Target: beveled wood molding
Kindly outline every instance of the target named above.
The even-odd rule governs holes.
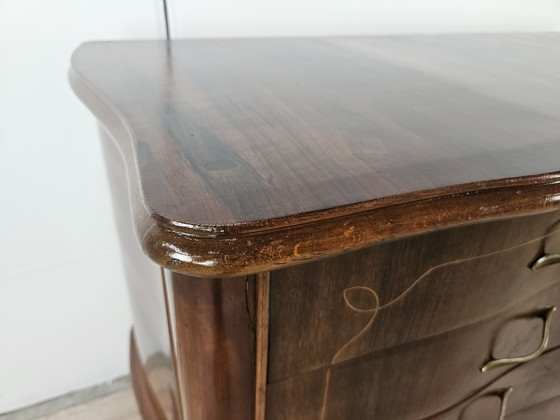
[[[245,225],[209,227],[186,226],[181,222],[169,220],[146,209],[142,200],[134,154],[134,139],[117,111],[90,90],[87,84],[75,71],[70,70],[70,81],[73,88],[106,128],[117,143],[126,161],[136,234],[146,254],[159,265],[174,271],[199,277],[238,276],[267,271],[359,249],[374,243],[460,225],[554,210],[560,207],[560,173],[499,180],[456,186],[393,198],[398,204],[392,204],[386,200],[375,200],[329,211],[317,215],[307,214],[278,221],[277,226],[258,227],[250,224]]]
[[[211,276],[219,273],[223,276],[232,276],[272,270],[320,259],[360,249],[372,244],[459,225],[550,211],[558,208],[560,186],[556,183],[516,188],[482,191],[460,194],[383,208],[329,220],[324,220],[295,227],[258,232],[236,237],[221,236],[212,238],[189,235],[154,224],[143,238],[142,245],[147,254],[159,264],[174,271],[187,271],[198,276]]]
[[[232,223],[191,223],[187,217],[181,219],[170,216],[174,210],[166,213],[154,207],[154,200],[146,198],[145,183],[148,175],[139,168],[139,161],[145,160],[143,148],[148,134],[158,135],[159,131],[140,133],[103,89],[91,84],[91,74],[84,75],[81,71],[85,62],[74,58],[69,77],[72,88],[98,119],[118,145],[126,162],[136,235],[146,254],[159,265],[174,271],[194,276],[209,277],[239,276],[272,270],[363,248],[371,244],[464,224],[549,211],[559,207],[560,191],[560,172],[552,171],[550,161],[545,168],[546,173],[536,174],[537,162],[534,158],[527,172],[517,170],[516,175],[528,175],[492,179],[509,171],[491,173],[488,180],[449,185],[415,191],[412,182],[403,188],[404,194],[382,195],[370,200],[356,202],[357,192],[346,204],[278,217],[272,209],[270,218],[253,219]],[[411,171],[408,179],[412,180],[417,172]],[[511,158],[519,164],[519,155]],[[334,40],[333,44],[347,42]]]
[[[126,134],[127,130],[125,124],[119,122],[117,113],[108,119],[102,118],[99,109],[90,105],[101,121],[111,125],[112,135],[125,135],[117,143],[126,162],[136,233],[145,253],[159,265],[180,273],[204,277],[247,275],[320,259],[362,248],[374,243],[465,224],[550,211],[559,208],[560,192],[559,173],[515,179],[488,182],[483,185],[465,185],[439,190],[442,196],[429,198],[378,208],[379,202],[361,203],[363,209],[329,219],[318,216],[317,220],[285,227],[281,222],[276,228],[257,230],[249,226],[244,234],[236,234],[222,227],[220,234],[203,226],[199,231],[193,226],[187,228],[180,223],[174,223],[156,214],[149,214],[143,203],[132,149],[133,139]],[[79,95],[87,87],[77,80],[75,73],[70,72],[72,85]],[[89,96],[90,103],[95,103],[100,98]],[[464,192],[452,193],[460,187],[465,188]],[[495,183],[502,187],[491,188]],[[312,215],[301,215],[305,219]],[[334,214],[341,209],[333,209]]]

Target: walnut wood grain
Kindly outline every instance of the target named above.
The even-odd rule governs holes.
[[[552,420],[555,416],[546,416],[548,403],[560,398],[560,348],[556,347],[549,350],[535,361],[514,367],[493,381],[471,398],[442,413],[427,417],[422,420],[475,420],[488,419],[497,420],[500,404],[500,392],[509,387],[513,388],[506,405],[505,410],[507,419],[514,418]],[[530,417],[529,412],[534,413]]]
[[[157,41],[86,43],[73,55],[70,79],[75,91],[116,139],[127,161],[135,212],[136,233],[146,253],[161,266],[192,275],[213,277],[246,275],[355,250],[376,242],[461,224],[544,211],[558,207],[559,105],[560,91],[556,71],[560,64],[560,34],[496,35],[173,41],[169,46]]]
[[[168,296],[170,319],[176,358],[175,366],[179,381],[181,412],[184,419],[195,420],[228,420],[232,418],[253,419],[255,412],[255,322],[254,313],[250,309],[252,299],[248,296],[254,296],[254,277],[244,277],[225,279],[202,279],[166,271],[165,276]]]
[[[544,308],[560,304],[560,285],[557,280],[554,285],[527,299],[489,318],[430,337],[404,343],[392,348],[373,352],[340,361],[333,357],[329,364],[276,380],[269,379],[267,395],[267,420],[307,420],[380,419],[407,420],[425,418],[438,418],[452,409],[456,416],[446,414],[443,418],[456,419],[457,407],[465,404],[515,367],[505,366],[482,374],[480,367],[491,356],[512,357],[531,352],[539,345],[542,326],[537,314]],[[523,370],[516,381],[528,381],[546,372],[547,364],[533,375],[530,366],[540,359],[526,364],[528,370]],[[560,345],[560,323],[557,319],[551,329],[550,349]],[[298,357],[314,351],[316,346],[309,344],[293,348],[287,357]],[[544,396],[560,392],[560,384],[555,384],[552,389],[541,391]],[[354,342],[351,335],[345,342],[356,346],[364,335]],[[339,325],[339,329],[358,331],[348,324]],[[512,405],[516,409],[523,407],[524,401]],[[270,362],[275,363],[274,358],[283,356],[270,354]],[[278,343],[271,339],[271,350]],[[271,324],[271,335],[275,334]],[[338,331],[333,331],[333,339]],[[377,327],[374,323],[371,330]]]
[[[102,142],[110,183],[114,208],[133,312],[135,334],[131,349],[131,365],[135,380],[135,390],[143,416],[151,420],[182,420],[230,419],[233,414],[238,418],[253,418],[253,412],[264,416],[264,387],[266,383],[266,365],[268,276],[264,275],[229,279],[200,279],[169,272],[162,277],[162,270],[143,254],[134,234],[131,214],[143,215],[142,208],[131,209],[122,157],[115,142],[102,130]],[[135,189],[131,189],[132,204],[139,202],[134,199]],[[260,396],[255,395],[257,386]]]
[[[552,212],[544,215],[530,216],[444,230],[375,246],[353,253],[271,273],[270,343],[269,380],[275,381],[328,365],[335,355],[338,362],[434,335],[485,319],[549,286],[560,276],[560,265],[547,267],[546,271],[532,271],[528,266],[540,253],[560,251],[560,213]],[[375,325],[348,349],[339,350],[371,321]]]
[[[560,396],[529,407],[522,411],[506,416],[506,420],[524,420],[528,419],[535,420],[553,420],[557,417],[560,410]]]
[[[73,56],[70,81],[77,94],[98,118],[105,132],[103,140],[135,320],[135,345],[131,348],[134,380],[143,414],[148,418],[293,420],[408,419],[451,414],[467,406],[477,418],[494,403],[481,395],[509,382],[525,390],[512,402],[510,414],[546,412],[556,404],[556,358],[550,350],[522,366],[501,366],[483,374],[479,368],[490,359],[514,357],[532,353],[542,340],[543,322],[539,315],[547,306],[560,306],[559,264],[533,271],[529,268],[543,253],[560,253],[560,141],[559,34],[516,34],[337,38],[113,42],[84,44]],[[560,321],[551,323],[549,349],[560,344]],[[144,259],[142,251],[166,271]]]
[[[255,410],[255,420],[265,420],[266,404],[266,391],[268,372],[268,352],[269,330],[269,314],[270,292],[270,275],[268,272],[255,275],[255,302],[251,306],[255,307]]]

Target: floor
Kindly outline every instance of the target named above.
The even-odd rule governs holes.
[[[108,420],[142,420],[136,404],[132,390],[130,388],[102,397],[70,407],[54,413],[37,418],[44,420],[69,420],[73,419],[88,420],[97,420],[101,419]]]
[[[0,413],[0,420],[81,420],[141,420],[141,416],[137,407],[129,376],[125,376],[87,388],[78,390],[64,395],[7,413]]]

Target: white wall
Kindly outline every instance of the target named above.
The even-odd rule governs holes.
[[[560,30],[560,0],[554,0],[203,0],[199,1],[177,0],[168,0],[171,13],[172,35],[176,37],[209,37],[295,35],[364,34],[468,32],[548,31]]]
[[[152,0],[100,0],[90,1],[68,0],[0,0],[0,413],[125,374],[128,370],[128,343],[131,318],[110,205],[109,195],[94,118],[72,93],[67,82],[70,55],[79,44],[88,39],[133,38],[155,38],[164,34],[159,14],[159,2]]]
[[[0,391],[0,413],[121,375],[128,371],[128,334],[131,322],[110,207],[109,196],[94,119],[71,93],[66,78],[70,54],[80,42],[91,39],[160,38],[163,32],[160,0],[0,0]],[[173,37],[403,33],[533,31],[560,30],[560,1],[555,0],[225,0],[169,0]]]

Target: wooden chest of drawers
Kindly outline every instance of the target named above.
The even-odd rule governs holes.
[[[366,420],[469,419],[557,419],[560,406],[560,297],[560,164],[560,80],[556,73],[560,63],[559,34],[350,38],[88,43],[75,52],[70,78],[74,90],[99,119],[135,322],[131,348],[131,366],[138,403],[146,419]]]
[[[485,389],[516,364],[510,359],[520,356],[533,355],[529,359],[538,358],[537,351],[552,349],[560,344],[560,322],[555,322],[552,308],[560,304],[560,266],[551,266],[533,271],[530,267],[545,248],[560,250],[560,232],[551,230],[560,215],[554,212],[546,215],[520,218],[440,231],[369,248],[354,253],[271,273],[269,340],[267,418],[275,419],[342,418],[383,418],[392,419],[437,418],[436,414],[468,399],[475,391]],[[560,396],[560,383],[548,390],[555,389]],[[511,394],[511,403],[517,397],[518,391]],[[545,346],[543,336],[551,334]],[[551,320],[546,327],[542,318]],[[503,364],[488,362],[501,359]],[[535,376],[543,373],[536,369]]]

